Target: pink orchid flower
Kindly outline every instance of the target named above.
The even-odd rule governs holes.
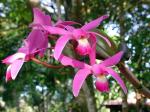
[[[9,56],[3,60],[2,59],[2,63],[8,64],[9,65],[6,72],[6,82],[13,79],[13,81],[16,77],[22,66],[25,61],[25,54],[23,53],[16,53],[16,54]]]
[[[13,55],[9,56],[3,60],[1,61],[4,63],[9,65],[6,72],[6,81],[12,80],[13,78],[13,81],[16,77],[24,62],[29,60],[37,54],[42,55],[43,55],[44,52],[42,51],[44,50],[48,47],[44,44],[48,42],[46,40],[45,42],[42,32],[37,29],[33,30],[32,30],[32,31],[24,42],[25,45],[18,50],[18,52]],[[42,39],[43,37],[43,41]],[[34,38],[35,37],[37,38]]]
[[[29,48],[29,53],[31,53],[35,51],[35,50],[42,49],[44,50],[40,50],[40,51],[39,55],[42,56],[44,55],[44,53],[48,46],[48,36],[50,32],[49,33],[43,30],[39,28],[41,27],[40,26],[44,25],[49,26],[51,26],[63,28],[67,25],[69,25],[78,24],[78,23],[71,21],[64,21],[60,19],[58,21],[56,24],[52,25],[51,19],[52,18],[41,11],[41,10],[37,8],[33,8],[33,12],[34,18],[33,23],[29,25],[33,28],[33,31],[31,33],[31,37],[30,34],[26,40],[28,44]]]
[[[36,26],[41,25],[52,25],[50,16],[46,15],[40,10],[36,8],[33,9],[34,18],[33,23],[29,26],[33,27],[32,31],[30,33],[27,38],[26,38],[24,42],[24,46],[20,48],[19,48],[18,52],[13,55],[10,56],[4,59],[2,62],[9,65],[6,72],[6,81],[12,80],[13,78],[13,81],[16,77],[24,62],[27,61],[28,61],[37,54],[38,54],[42,57],[44,55],[46,48],[47,50],[48,44],[48,33],[41,30]],[[65,25],[76,24],[73,22],[69,21],[67,22],[60,22],[55,25]]]
[[[24,46],[19,49],[18,52],[13,55],[9,56],[3,60],[1,61],[4,63],[9,65],[6,72],[6,81],[12,80],[13,78],[13,81],[16,77],[22,66],[24,62],[30,60],[30,58],[34,56],[37,53],[39,53],[40,56],[43,56],[45,48],[46,49],[48,45],[48,38],[45,37],[45,33],[38,29],[34,28],[33,29],[27,38],[24,42]],[[37,9],[33,9],[34,15],[33,25],[34,24],[42,24],[46,25],[51,24],[50,17],[45,15],[42,13]]]
[[[78,68],[79,70],[76,74],[73,80],[73,85],[72,90],[75,97],[78,96],[80,90],[86,78],[91,74],[92,74],[96,77],[96,81],[95,83],[96,89],[102,92],[108,92],[109,90],[109,85],[107,80],[106,77],[109,74],[117,81],[125,93],[127,93],[127,91],[126,87],[124,83],[120,77],[110,66],[116,65],[120,60],[123,54],[123,53],[121,50],[120,52],[109,58],[105,60],[99,64],[89,65],[83,62],[67,57],[63,55],[60,56],[59,60],[62,64],[66,66],[69,65],[75,68]]]
[[[18,52],[10,56],[9,56],[3,60],[2,59],[2,63],[4,63],[8,65],[9,65],[6,72],[6,82],[10,80],[15,80],[15,79],[24,63],[24,62],[28,61],[37,54],[38,54],[44,49],[41,49],[35,50],[29,53],[29,49],[27,44],[26,46],[24,46],[18,50]]]
[[[51,34],[56,34],[63,35],[57,40],[56,45],[54,49],[54,57],[57,61],[58,60],[64,48],[68,41],[72,39],[72,40],[76,40],[78,43],[78,47],[77,45],[76,51],[81,55],[89,55],[90,59],[90,63],[92,64],[96,63],[94,62],[95,58],[96,46],[96,35],[100,36],[101,37],[107,42],[110,47],[111,45],[108,39],[101,35],[95,32],[89,31],[90,30],[91,30],[97,27],[104,19],[109,18],[107,17],[109,16],[106,15],[102,16],[97,19],[90,22],[86,24],[80,28],[78,29],[73,28],[75,27],[69,27],[67,26],[65,27],[67,30],[59,28],[52,27],[48,26],[43,26],[43,28],[49,32],[53,33]]]

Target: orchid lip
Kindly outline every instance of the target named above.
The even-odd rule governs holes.
[[[96,89],[100,91],[101,92],[108,92],[109,90],[109,85],[107,80],[105,76],[103,75],[99,75],[97,78],[96,82],[95,83]]]
[[[90,53],[91,49],[91,47],[87,39],[86,38],[82,38],[77,40],[78,44],[77,49],[76,47],[77,52],[81,55],[86,55]]]

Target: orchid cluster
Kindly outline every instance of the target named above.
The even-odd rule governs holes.
[[[59,20],[54,24],[52,24],[50,16],[47,15],[40,10],[34,7],[33,11],[34,17],[33,22],[29,25],[32,29],[31,33],[28,36],[24,41],[23,45],[22,47],[18,49],[17,53],[14,54],[5,58],[2,62],[8,65],[8,67],[6,73],[6,81],[13,80],[15,79],[17,75],[24,63],[25,62],[29,61],[34,57],[38,55],[41,57],[43,57],[45,53],[48,48],[49,38],[50,35],[56,35],[58,38],[55,45],[53,54],[52,56],[63,65],[66,66],[71,66],[74,68],[78,69],[78,71],[75,76],[73,80],[72,89],[74,96],[78,96],[80,90],[86,78],[91,75],[96,78],[95,85],[96,89],[100,91],[101,92],[108,92],[109,90],[109,86],[107,78],[107,75],[111,75],[119,84],[125,93],[127,93],[127,90],[125,85],[123,81],[120,77],[111,67],[112,66],[118,64],[121,59],[123,55],[123,51],[121,51],[110,57],[104,60],[99,63],[96,62],[96,48],[97,38],[101,38],[110,46],[111,46],[111,42],[105,37],[99,33],[92,31],[94,29],[99,26],[104,19],[108,18],[108,16],[106,15],[100,17],[86,24],[79,28],[75,28],[73,25],[78,24],[76,25],[80,25],[79,23],[72,21],[67,21]],[[75,47],[74,52],[81,56],[88,56],[89,58],[89,63],[87,63],[65,55],[63,54],[63,50],[68,42],[69,43],[71,44],[71,41],[76,42],[76,46]]]

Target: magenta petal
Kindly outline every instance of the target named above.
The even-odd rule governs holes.
[[[39,52],[40,56],[43,56],[45,52],[46,48],[47,50],[48,44],[48,37],[45,33],[40,30],[36,29],[35,29],[33,30],[32,31],[29,35],[26,40],[27,40],[28,46],[25,46],[25,48],[28,48],[27,55],[29,53],[30,54],[34,54],[36,50],[40,49],[44,49]]]
[[[61,28],[48,26],[42,26],[42,28],[45,28],[43,29],[47,31],[51,34],[55,34],[64,35],[71,34],[71,32],[69,32]]]
[[[84,82],[87,77],[91,72],[91,70],[87,69],[82,69],[78,71],[75,76],[73,80],[73,86],[72,90],[75,97],[77,97],[82,86]]]
[[[6,82],[9,82],[7,81],[12,80],[11,73],[11,65],[9,65],[6,72]]]
[[[39,48],[40,44],[42,43],[44,38],[45,38],[43,32],[40,30],[32,30],[32,31],[27,38],[28,45],[29,49],[29,53],[32,54],[35,50]]]
[[[51,20],[50,16],[44,14],[40,9],[36,8],[34,8],[33,11],[34,15],[34,19],[32,24],[30,25],[35,24],[47,25],[51,25]]]
[[[100,91],[101,92],[108,92],[109,90],[109,85],[107,79],[106,81],[102,81],[98,79],[97,79],[95,83],[96,89]]]
[[[104,19],[108,18],[108,16],[106,15],[104,15],[86,24],[81,28],[85,30],[90,30],[95,28],[99,26]]]
[[[71,26],[65,26],[65,30],[66,28],[69,32],[70,30],[72,33],[75,28]]]
[[[66,26],[69,25],[77,24],[82,25],[78,23],[73,21],[64,21],[59,24],[61,24]]]
[[[109,66],[116,65],[118,63],[119,63],[120,60],[123,54],[123,51],[121,51],[116,54],[103,61],[101,64],[107,67]]]
[[[95,76],[98,76],[100,74],[105,74],[106,73],[105,69],[106,67],[100,64],[95,64],[92,66],[92,70]]]
[[[69,65],[75,68],[81,68],[81,69],[85,68],[89,68],[92,66],[89,66],[89,65],[85,63],[74,59],[63,55],[61,55],[59,59],[59,60],[64,66],[68,66]]]
[[[57,41],[54,49],[54,57],[57,61],[58,60],[64,48],[68,41],[69,41],[70,37],[67,36],[69,35],[63,35],[65,36],[61,36]]]
[[[126,95],[127,93],[127,89],[123,81],[120,77],[114,70],[110,68],[106,68],[106,71],[116,80],[123,90]]]
[[[48,47],[48,37],[47,36],[43,37],[43,43],[42,41],[38,50],[40,51],[39,54],[42,58],[43,57],[45,52]]]
[[[56,26],[63,22],[63,20],[62,19],[58,19],[56,23],[55,22],[55,26]]]
[[[90,63],[92,65],[96,64],[95,63],[96,55],[96,39],[95,35],[93,35],[91,34],[90,38],[89,38],[92,46],[91,49],[91,53],[89,53]]]
[[[15,60],[11,65],[11,76],[13,80],[15,79],[18,73],[22,66],[24,62],[24,60]]]
[[[33,29],[30,33],[25,41],[23,42],[26,44],[17,51],[22,52],[26,54],[27,55],[32,55],[30,54],[34,55],[35,53],[39,53],[40,56],[43,56],[45,52],[46,48],[47,50],[48,44],[48,35],[44,32],[40,31],[42,30],[37,29]],[[40,52],[37,52],[38,51]]]
[[[110,43],[109,39],[106,39],[108,38],[104,36],[99,33],[93,32],[89,32],[89,33],[99,36],[111,47],[111,41]]]
[[[82,25],[78,23],[73,21],[64,21],[60,19],[59,19],[55,25],[56,27],[60,27],[58,26],[60,25],[66,26],[76,24]]]
[[[16,53],[13,55],[9,56],[3,60],[2,59],[2,63],[9,64],[13,63],[16,59],[23,58],[25,57],[25,54],[23,53]]]

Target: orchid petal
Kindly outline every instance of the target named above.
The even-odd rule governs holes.
[[[120,59],[122,58],[123,52],[124,51],[121,51],[116,54],[103,61],[101,64],[107,67],[109,66],[116,65],[118,62],[119,64]]]
[[[54,26],[56,27],[63,28],[65,27],[65,25],[61,23],[65,22],[61,19],[59,19],[55,24]]]
[[[96,89],[100,91],[101,92],[108,92],[109,90],[109,84],[106,78],[102,80],[99,80],[98,77],[95,83]],[[104,81],[103,82],[103,80],[104,80]]]
[[[108,15],[104,15],[88,23],[81,27],[82,29],[86,30],[90,30],[95,28],[99,26],[103,20],[108,18]]]
[[[55,26],[58,25],[64,21],[62,19],[58,19],[56,23],[55,22]]]
[[[77,24],[82,25],[80,23],[72,21],[68,21],[58,20],[56,24],[54,25],[57,27],[60,25],[68,26],[69,25]]]
[[[16,53],[14,54],[10,56],[9,56],[3,60],[2,59],[2,63],[9,64],[13,63],[16,59],[24,58],[25,56],[25,54],[23,53]]]
[[[32,30],[32,31],[27,38],[27,39],[29,50],[30,55],[32,53],[37,49],[39,48],[41,43],[42,43],[44,38],[47,38],[45,37],[44,36],[44,35],[42,31],[40,30],[39,30],[35,29],[37,30]],[[47,44],[48,44],[48,43],[47,42]]]
[[[85,63],[74,59],[63,55],[61,55],[59,59],[59,60],[64,66],[68,66],[69,65],[75,68],[83,69],[84,68],[90,68],[91,66]]]
[[[75,76],[73,80],[73,85],[72,90],[75,97],[77,97],[82,86],[84,82],[87,77],[91,72],[89,69],[82,69],[78,71]]]
[[[11,73],[11,65],[9,65],[6,72],[6,82],[9,82],[7,81],[12,80]]]
[[[77,24],[82,25],[80,23],[72,21],[64,21],[59,24],[62,24],[66,26],[69,25]]]
[[[99,33],[93,32],[88,32],[93,34],[99,36],[103,39],[104,39],[107,44],[111,47],[111,42],[108,40],[110,39],[108,39],[104,36]]]
[[[91,49],[91,53],[89,53],[90,63],[92,65],[96,64],[95,63],[96,55],[96,39],[95,35],[93,35],[91,34],[90,38],[89,38],[92,45]]]
[[[72,32],[75,28],[71,26],[65,26],[65,29]]]
[[[50,16],[44,14],[41,10],[37,8],[33,8],[34,19],[32,24],[29,26],[31,26],[35,24],[47,25],[51,25],[51,20]]]
[[[42,26],[44,29],[45,30],[49,32],[51,34],[55,34],[64,35],[71,34],[71,32],[69,32],[61,28],[48,26]]]
[[[42,30],[37,29],[33,29],[31,33],[30,33],[25,41],[23,42],[26,44],[17,51],[27,54],[25,55],[29,55],[33,54],[34,56],[35,52],[36,54],[38,49],[43,49],[38,52],[40,56],[43,56],[45,52],[46,48],[47,50],[48,44],[48,35],[41,31]]]
[[[38,54],[42,57],[43,57],[45,52],[48,47],[48,37],[43,37],[43,42],[41,42],[41,44],[39,48],[40,53]]]
[[[40,56],[43,56],[45,51],[48,46],[48,38],[46,34],[43,34],[45,33],[40,30],[36,29],[35,29],[33,30],[32,31],[27,38],[28,46],[25,46],[26,49],[27,47],[29,51],[27,51],[27,53],[32,54],[34,54],[37,49],[44,49],[42,50],[41,50],[40,54],[39,52]]]
[[[92,70],[94,74],[96,77],[100,74],[105,74],[106,73],[105,70],[106,67],[100,64],[95,64],[92,66]]]
[[[61,36],[57,41],[54,49],[54,57],[57,61],[58,60],[65,46],[70,39],[68,36],[69,35],[63,35],[65,36]]]
[[[24,62],[24,60],[22,59],[20,60],[15,60],[11,65],[11,76],[13,80],[15,79],[18,73],[22,66]]]
[[[120,77],[113,69],[109,68],[105,68],[108,73],[111,74],[112,77],[116,80],[123,90],[126,95],[127,93],[127,89],[123,81]]]
[[[64,30],[65,26],[66,25],[60,24],[53,26],[56,27],[63,28]]]

